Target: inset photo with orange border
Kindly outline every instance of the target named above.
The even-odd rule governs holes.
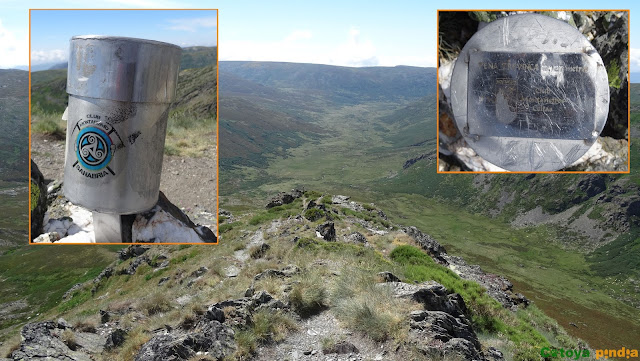
[[[217,243],[218,185],[217,141],[218,137],[218,11],[214,9],[99,9],[30,9],[30,71],[29,75],[30,105],[30,244],[157,243],[168,244]]]
[[[567,173],[597,172],[602,173],[628,173],[630,168],[629,57],[629,10],[579,10],[528,11],[438,10],[438,173],[474,172]]]

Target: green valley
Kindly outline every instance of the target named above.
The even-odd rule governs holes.
[[[234,148],[225,146],[226,139],[221,134],[221,208],[236,209],[258,206],[254,199],[296,187],[304,187],[334,194],[347,194],[361,201],[375,203],[397,223],[416,226],[439,241],[451,252],[513,281],[516,287],[575,336],[583,338],[595,347],[633,345],[640,330],[637,251],[638,204],[634,197],[640,177],[635,173],[594,179],[579,175],[491,175],[485,176],[436,174],[435,105],[434,87],[427,80],[414,94],[393,98],[378,98],[380,88],[362,86],[358,97],[345,90],[336,91],[351,97],[323,94],[324,84],[315,81],[316,66],[309,64],[303,77],[302,64],[290,64],[290,72],[283,71],[285,64],[221,62],[221,75],[230,72],[244,82],[255,82],[256,91],[228,92],[222,81],[221,105],[221,123],[231,127],[242,108],[228,114],[223,104],[247,101],[254,108],[279,111],[295,118],[296,126],[304,121],[308,126],[291,137],[281,132],[274,134],[292,142],[286,146],[266,143],[256,154],[234,152]],[[332,86],[349,90],[350,82],[340,83],[342,68],[323,69]],[[637,124],[632,129],[632,167],[637,158]],[[579,227],[598,230],[603,238],[599,240],[590,239]],[[618,198],[607,196],[614,189],[622,194]],[[260,127],[261,119],[258,115],[252,123]],[[396,87],[403,81],[387,79]],[[603,188],[588,188],[594,181]],[[621,326],[630,332],[616,332]],[[623,203],[623,211],[614,211]],[[309,105],[320,106],[321,112]],[[541,221],[546,217],[557,221]],[[568,221],[564,227],[561,218]]]

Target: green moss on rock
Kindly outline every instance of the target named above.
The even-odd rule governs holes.
[[[39,197],[40,199],[40,190],[37,184],[33,182],[33,179],[31,182],[30,200],[31,198],[30,210],[33,211],[36,207],[38,203]]]

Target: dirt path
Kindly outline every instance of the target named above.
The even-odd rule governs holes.
[[[215,215],[217,207],[217,184],[215,142],[207,151],[205,156],[196,158],[171,156],[164,155],[160,189],[168,199],[179,207],[184,209],[189,216],[198,224],[197,215],[204,211]],[[32,134],[31,151],[31,157],[38,166],[47,182],[63,179],[64,157],[65,142],[38,134]]]

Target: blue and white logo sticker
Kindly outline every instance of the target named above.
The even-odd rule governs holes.
[[[108,134],[101,129],[94,127],[86,127],[79,132],[76,141],[76,154],[79,162],[85,169],[96,171],[104,168],[108,165],[112,158],[111,149],[112,142]]]

